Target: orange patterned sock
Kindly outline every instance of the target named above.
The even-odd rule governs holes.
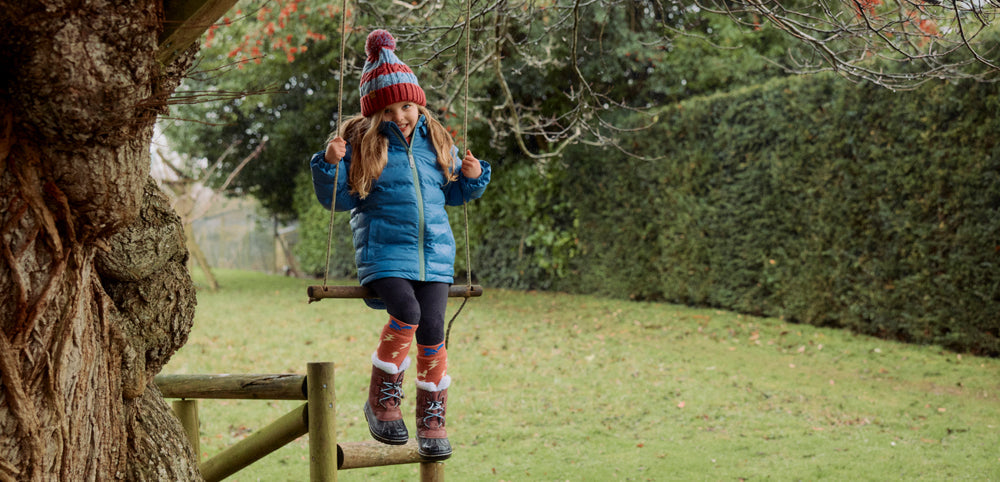
[[[446,374],[447,368],[447,354],[444,342],[433,345],[417,345],[418,350],[417,355],[417,381],[439,385]]]
[[[403,362],[407,357],[417,325],[412,325],[404,323],[390,316],[390,319],[383,328],[379,345],[376,352],[377,357],[380,361],[394,364],[396,367],[400,367]]]

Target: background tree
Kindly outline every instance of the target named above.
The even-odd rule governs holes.
[[[207,184],[216,187],[222,184],[237,162],[258,148],[265,136],[273,140],[254,163],[248,165],[232,183],[233,193],[253,195],[270,212],[285,220],[295,217],[291,199],[292,181],[305,165],[307,153],[332,130],[337,82],[334,77],[339,57],[340,8],[324,4],[302,5],[301,1],[242,2],[222,21],[209,30],[199,62],[174,97],[180,104],[172,113],[172,120],[161,123],[173,149],[196,158],[220,159],[231,145],[239,145],[232,157],[225,157]]]
[[[217,191],[206,187],[205,179],[211,178],[222,162],[236,146],[230,146],[212,166],[203,169],[197,163],[189,159],[185,162],[174,162],[158,148],[157,152],[159,162],[170,170],[171,174],[163,179],[156,179],[160,185],[167,187],[166,194],[170,197],[172,209],[180,216],[184,230],[186,247],[203,273],[210,291],[219,290],[218,282],[211,269],[210,264],[201,249],[196,239],[192,223],[203,217],[237,176],[241,170],[261,152],[266,144],[266,138],[251,154],[246,157],[227,175],[226,179]]]

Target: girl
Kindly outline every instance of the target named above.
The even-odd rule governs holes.
[[[468,149],[461,160],[447,130],[427,111],[425,95],[411,69],[394,55],[395,39],[385,29],[371,32],[366,41],[367,56],[360,85],[361,114],[346,121],[339,134],[311,159],[314,188],[319,202],[330,209],[335,173],[341,168],[334,210],[350,210],[356,263],[360,282],[377,293],[389,315],[373,358],[372,375],[364,411],[373,438],[386,444],[405,444],[409,437],[399,409],[404,371],[411,365],[408,353],[415,336],[417,352],[417,394],[416,423],[419,454],[429,460],[444,460],[453,453],[445,431],[445,411],[450,377],[447,373],[447,356],[444,345],[444,316],[449,286],[453,281],[455,243],[444,205],[458,205],[480,197],[490,180],[490,164],[476,159]]]

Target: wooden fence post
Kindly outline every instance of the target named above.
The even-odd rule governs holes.
[[[330,362],[308,363],[306,381],[308,401],[308,418],[310,469],[310,481],[315,482],[333,482],[337,480],[337,466],[338,461],[336,433],[336,405],[334,385],[334,364]]]
[[[420,478],[421,482],[444,482],[444,462],[420,462]]]
[[[184,429],[186,435],[193,449],[196,456],[196,460],[200,460],[201,456],[200,447],[200,434],[199,436],[200,423],[198,415],[198,409],[197,400],[191,400],[183,399],[181,400],[176,400],[172,402],[172,409],[175,415],[181,423]]]

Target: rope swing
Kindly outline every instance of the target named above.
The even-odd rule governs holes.
[[[338,107],[336,119],[333,132],[337,133],[341,127],[342,117],[342,108],[343,90],[345,71],[345,58],[347,31],[347,12],[348,0],[343,0],[342,9],[341,38],[339,65],[338,90]],[[330,219],[328,233],[328,240],[326,252],[326,267],[324,273],[323,288],[327,288],[327,280],[330,267],[330,262],[333,231],[334,216],[339,178],[340,166],[338,165],[335,171],[330,212]],[[310,302],[313,301],[310,293]]]
[[[470,38],[471,26],[471,0],[467,0],[464,30],[465,40],[465,60],[463,85],[464,91],[464,99],[462,140],[466,145],[459,151],[462,156],[468,147],[468,121],[470,65],[471,59],[471,42]],[[458,309],[448,323],[445,336],[445,348],[448,348],[452,325],[468,301],[474,290],[472,283],[472,269],[470,247],[468,204],[467,200],[463,200],[463,216],[465,228],[466,274],[467,274],[466,295]],[[478,288],[481,296],[481,287]]]
[[[328,275],[330,267],[334,221],[334,216],[340,169],[338,164],[334,178],[326,255],[326,267],[322,286],[308,286],[307,293],[310,303],[328,298],[341,299],[378,299],[377,295],[365,286],[328,286]],[[483,291],[481,286],[472,284],[472,271],[469,228],[468,200],[463,202],[463,215],[465,230],[465,246],[467,277],[465,286],[452,285],[447,296],[464,298],[462,303],[447,325],[445,344],[447,348],[452,324],[464,307],[470,297],[482,297]],[[462,135],[463,142],[467,144],[468,138],[469,85],[471,54],[471,0],[467,0],[463,33],[465,37],[465,63],[463,84],[464,94],[464,105]],[[347,0],[343,0],[342,14],[338,108],[334,132],[339,132],[342,117],[343,86],[345,74],[344,64],[347,34]],[[467,145],[458,151],[462,154],[467,150]]]

